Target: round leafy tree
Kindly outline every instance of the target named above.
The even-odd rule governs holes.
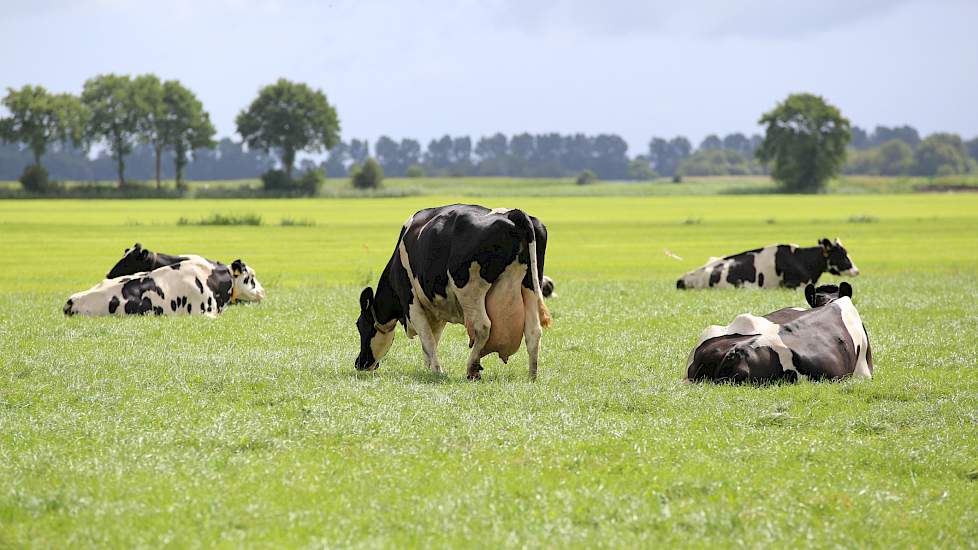
[[[761,117],[760,124],[767,126],[763,142],[756,152],[757,158],[762,162],[771,164],[771,174],[786,190],[794,192],[815,192],[821,190],[827,181],[838,172],[845,160],[847,145],[851,137],[849,121],[841,115],[840,111],[820,97],[812,94],[793,94]]]
[[[295,83],[282,78],[275,83],[261,89],[258,96],[247,109],[242,111],[236,118],[238,132],[249,146],[267,152],[275,151],[280,154],[283,168],[287,176],[291,179],[296,155],[298,151],[320,152],[324,149],[329,150],[339,141],[340,123],[336,112],[322,91],[313,89],[302,83]]]

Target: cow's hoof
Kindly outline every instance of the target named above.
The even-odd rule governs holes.
[[[469,367],[468,372],[467,378],[470,380],[481,380],[481,371],[484,369],[478,364]]]

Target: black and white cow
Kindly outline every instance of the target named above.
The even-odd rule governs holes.
[[[104,280],[90,289],[73,295],[68,299],[63,308],[65,315],[101,316],[118,315],[201,315],[216,317],[227,304],[239,301],[261,301],[265,295],[264,290],[256,280],[254,270],[240,260],[235,260],[230,267],[219,263],[215,263],[195,255],[187,255],[184,260],[152,270]]]
[[[504,362],[517,351],[525,337],[531,378],[535,379],[542,328],[550,325],[551,318],[542,296],[540,279],[543,275],[547,236],[546,227],[538,220],[520,210],[490,209],[481,206],[456,204],[419,211],[407,220],[402,228],[394,251],[382,274],[375,290],[368,287],[360,295],[360,313],[357,323],[361,344],[355,367],[359,370],[375,370],[392,345],[397,321],[401,322],[409,338],[419,335],[427,366],[436,372],[442,371],[437,356],[438,343],[446,323],[465,324],[471,350],[467,362],[467,374],[470,379],[480,379],[480,358],[495,352]]]
[[[225,264],[191,254],[176,255],[154,252],[144,248],[140,243],[135,243],[132,248],[125,249],[123,257],[112,267],[105,278],[111,279],[133,274],[151,271],[161,267],[170,266],[189,259],[196,259],[210,263],[216,268]],[[232,262],[231,267],[232,275],[236,278],[241,277],[241,285],[250,287],[251,291],[246,294],[255,298],[241,301],[260,301],[265,298],[265,290],[255,275],[254,270],[245,264],[240,258]],[[239,301],[235,299],[232,303]]]
[[[821,275],[826,271],[834,275],[858,276],[859,272],[841,242],[837,239],[833,242],[823,237],[815,247],[800,247],[794,244],[776,244],[721,258],[711,258],[707,264],[682,276],[676,283],[678,289],[695,289],[741,287],[758,288],[796,287],[810,283],[817,283]]]
[[[806,286],[805,295],[812,309],[786,308],[761,317],[748,314],[739,315],[727,327],[712,326],[704,330],[688,359],[686,380],[691,381],[707,380],[738,383],[749,382],[756,383],[782,380],[792,382],[802,379],[820,380],[825,379],[837,380],[846,377],[871,378],[873,370],[872,354],[868,335],[858,312],[851,301],[852,288],[846,281],[837,286],[827,285],[816,288],[811,284]]]

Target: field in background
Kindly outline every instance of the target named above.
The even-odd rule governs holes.
[[[394,197],[420,195],[491,196],[650,196],[736,194],[773,194],[779,189],[774,181],[764,176],[718,176],[714,177],[690,177],[677,184],[668,179],[660,179],[650,182],[600,182],[590,185],[576,185],[574,178],[517,178],[495,177],[429,178],[386,178],[381,189],[369,191],[352,189],[349,178],[328,178],[321,191],[322,197]],[[831,194],[860,194],[905,193],[928,190],[941,190],[952,187],[978,191],[978,176],[953,176],[937,178],[908,177],[842,176],[830,181],[827,192]],[[189,181],[188,186],[192,194],[212,194],[240,192],[250,190],[260,192],[261,182],[257,178],[243,180]],[[65,182],[69,188],[95,187],[113,188],[116,182]],[[12,193],[20,189],[19,182],[0,182],[0,192]],[[171,180],[163,181],[164,189],[172,190],[176,184]],[[155,188],[155,182],[135,182],[140,187]]]
[[[518,206],[540,217],[551,230],[546,268],[560,296],[549,301],[556,325],[544,335],[539,382],[527,382],[525,351],[506,364],[487,357],[482,383],[464,380],[465,330],[449,326],[440,349],[446,377],[423,371],[419,344],[399,331],[391,354],[376,373],[354,373],[356,300],[363,284],[375,284],[405,218],[421,207],[464,200],[447,179],[443,195],[370,200],[0,201],[0,545],[75,546],[241,546],[561,546],[630,547],[658,544],[709,546],[969,546],[978,541],[978,284],[978,195],[588,197],[495,197],[481,201],[490,206]],[[680,384],[687,354],[703,326],[805,302],[799,291],[676,291],[675,277],[715,256],[775,242],[814,245],[819,237],[841,237],[864,275],[853,280],[856,303],[869,330],[878,371],[872,381],[754,388]],[[220,318],[65,319],[59,309],[69,294],[93,285],[136,240],[153,250],[198,253],[228,262],[240,256],[256,269],[270,296],[262,305],[231,308]],[[177,225],[214,216],[261,216],[261,226]],[[554,182],[555,189],[577,190],[571,182]]]

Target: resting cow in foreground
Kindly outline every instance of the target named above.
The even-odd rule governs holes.
[[[543,275],[547,234],[543,223],[519,210],[489,209],[481,206],[457,204],[418,211],[403,225],[396,247],[375,289],[365,288],[360,297],[360,313],[357,323],[361,344],[355,367],[359,370],[375,370],[392,345],[397,321],[401,322],[409,338],[419,335],[427,366],[436,372],[442,372],[437,355],[438,343],[446,322],[466,325],[471,350],[467,362],[468,379],[480,379],[480,358],[495,352],[504,362],[519,349],[522,339],[526,340],[530,377],[535,379],[542,328],[550,325],[551,318],[543,299],[540,280]]]
[[[824,237],[816,247],[802,247],[792,244],[776,244],[717,259],[713,258],[702,267],[687,273],[677,280],[677,289],[727,288],[732,287],[771,288],[783,287],[793,288],[810,283],[817,283],[821,275],[827,271],[834,275],[858,276],[859,272],[840,241],[836,238],[835,243]]]
[[[227,304],[239,301],[261,301],[266,293],[256,279],[254,270],[239,259],[234,261],[230,267],[193,255],[187,255],[181,261],[152,270],[105,280],[88,290],[72,295],[63,307],[65,315],[101,316],[116,315],[201,315],[216,317]]]
[[[852,288],[846,281],[839,286],[825,285],[817,289],[810,283],[804,292],[812,309],[785,308],[762,317],[747,314],[739,315],[728,327],[710,326],[702,333],[696,346],[689,356],[686,379],[690,381],[707,380],[738,383],[749,382],[756,383],[782,380],[792,382],[800,378],[837,380],[845,377],[872,378],[873,364],[869,338],[858,312],[851,301]]]

